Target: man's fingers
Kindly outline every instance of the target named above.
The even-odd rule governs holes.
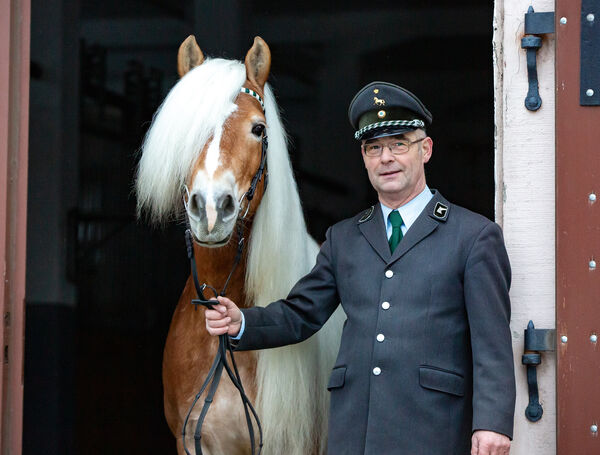
[[[205,317],[206,327],[210,335],[216,336],[219,335],[228,334],[234,336],[238,334],[240,329],[240,323],[241,313],[233,301],[225,297],[219,296],[218,301],[214,301],[213,308],[205,310]]]
[[[219,303],[228,308],[229,308],[235,303],[232,301],[228,298],[224,296],[218,296],[217,299]]]
[[[472,437],[472,442],[471,455],[508,455],[510,450],[510,439],[504,435],[490,431],[482,430],[477,430]]]
[[[223,313],[227,312],[227,309],[225,305],[219,304],[218,300],[214,299],[209,299],[209,303],[210,301],[214,310],[215,309],[220,312]]]
[[[229,328],[227,325],[226,327],[214,328],[207,327],[207,329],[210,335],[215,336],[222,335],[228,333]]]
[[[205,316],[207,320],[219,320],[223,318],[226,310],[224,311],[219,310],[218,307],[222,307],[219,305],[216,306],[212,308],[214,309],[206,309],[205,312]]]
[[[212,328],[216,328],[228,326],[231,321],[231,318],[227,317],[226,318],[214,320],[207,320],[207,326]]]

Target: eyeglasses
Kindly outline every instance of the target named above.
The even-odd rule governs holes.
[[[426,136],[421,138],[414,141],[410,141],[406,139],[401,139],[388,144],[374,143],[369,143],[362,146],[365,154],[370,157],[378,157],[383,153],[383,149],[386,147],[395,155],[400,155],[405,153],[409,150],[410,146],[414,144],[422,141],[428,137]]]

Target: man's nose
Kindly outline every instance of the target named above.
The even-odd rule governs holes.
[[[391,150],[391,148],[386,145],[385,145],[383,146],[382,147],[382,151],[380,159],[383,162],[387,162],[394,161],[395,157]]]

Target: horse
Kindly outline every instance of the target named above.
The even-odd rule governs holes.
[[[286,295],[298,279],[314,265],[318,247],[307,231],[287,149],[286,137],[272,89],[266,81],[270,72],[271,54],[267,43],[258,36],[242,62],[204,56],[194,37],[190,35],[180,46],[177,58],[179,79],[157,111],[143,142],[136,178],[138,216],[146,216],[151,223],[160,224],[187,217],[193,240],[194,258],[199,279],[221,290],[228,279],[238,248],[237,230],[241,230],[248,246],[228,282],[226,295],[243,307],[254,305],[263,306]],[[329,399],[326,383],[339,347],[344,316],[340,309],[316,335],[297,345],[255,352],[238,352],[235,356],[246,393],[258,410],[264,433],[263,455],[304,455],[325,453]],[[184,455],[182,431],[186,415],[217,351],[218,340],[206,333],[204,311],[196,311],[190,301],[197,296],[191,275],[187,281],[173,315],[163,354],[164,413],[176,441],[178,453]],[[242,455],[251,451],[242,404],[231,381],[224,376],[203,425],[202,450],[204,454]],[[244,197],[261,162],[262,139],[265,134],[269,137],[266,155],[267,185],[265,176],[258,182],[253,200]],[[203,400],[193,409],[186,431],[186,447],[193,449],[192,436]]]

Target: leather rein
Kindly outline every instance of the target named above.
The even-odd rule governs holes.
[[[183,447],[187,455],[191,455],[186,446],[186,428],[193,409],[203,393],[208,389],[202,410],[198,418],[194,434],[195,455],[202,455],[201,440],[202,425],[211,405],[224,369],[239,393],[242,401],[251,444],[251,455],[261,454],[263,443],[262,427],[258,416],[244,390],[239,372],[234,357],[232,347],[227,334],[219,335],[219,345],[218,350],[208,374],[187,413],[182,429]],[[195,310],[201,305],[212,310],[215,299],[207,299],[204,292],[207,288],[211,290],[215,297],[220,296],[225,296],[228,284],[241,259],[245,242],[241,220],[245,219],[259,183],[264,175],[263,195],[267,188],[268,180],[268,173],[266,169],[266,159],[268,144],[266,132],[264,132],[262,138],[261,162],[251,181],[250,187],[241,197],[239,203],[241,215],[236,221],[238,241],[236,255],[231,270],[221,291],[217,293],[216,289],[206,283],[201,284],[198,278],[196,262],[194,256],[193,237],[186,209],[186,228],[185,235],[188,259],[190,260],[191,273],[198,298],[190,300]],[[242,87],[239,92],[251,95],[259,101],[264,111],[264,104],[261,97],[253,90]],[[255,430],[253,420],[255,420],[259,436],[258,452],[256,452]],[[245,198],[247,207],[241,209]],[[227,356],[228,352],[231,360],[230,366]],[[187,209],[187,202],[184,196],[184,204]],[[185,188],[189,198],[189,193],[186,186]]]

